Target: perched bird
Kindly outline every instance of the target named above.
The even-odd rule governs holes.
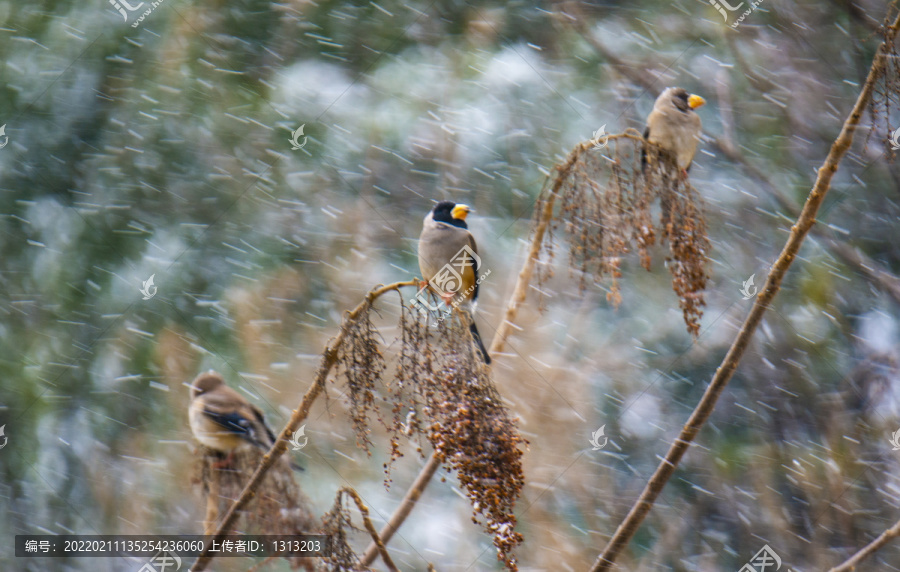
[[[473,309],[479,288],[477,272],[480,266],[475,239],[469,231],[465,220],[471,209],[466,205],[443,200],[437,204],[424,219],[422,232],[419,239],[418,252],[420,270],[424,279],[431,289],[439,294],[448,305],[466,305]],[[490,365],[491,361],[473,319],[470,325],[471,333],[486,363]]]
[[[221,375],[214,371],[210,370],[198,375],[192,383],[189,419],[191,430],[200,443],[218,452],[228,453],[228,457],[220,466],[230,465],[234,451],[243,444],[249,444],[268,451],[277,439],[268,427],[260,410],[251,404],[240,394],[226,385]]]
[[[697,95],[689,94],[684,88],[670,87],[662,92],[657,99],[652,110],[647,119],[647,124],[643,135],[645,140],[660,147],[674,158],[685,177],[694,157],[701,132],[701,118],[694,110],[705,104],[705,100]],[[642,151],[642,167],[645,168],[647,163],[647,148]]]

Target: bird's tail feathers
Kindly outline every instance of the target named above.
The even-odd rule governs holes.
[[[473,318],[471,322],[469,328],[474,340],[480,351],[486,364],[491,364],[491,359],[482,341],[480,334]]]

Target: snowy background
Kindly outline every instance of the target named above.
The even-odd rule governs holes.
[[[8,443],[0,452],[0,568],[7,570],[135,571],[141,563],[112,559],[29,560],[12,557],[14,534],[200,534],[204,504],[191,479],[195,443],[187,426],[187,381],[212,367],[263,410],[279,430],[308,387],[324,345],[371,286],[417,277],[416,240],[434,199],[471,204],[470,224],[491,277],[480,287],[479,328],[490,341],[524,259],[534,203],[551,168],[604,124],[608,133],[640,129],[659,91],[674,84],[708,99],[700,111],[706,136],[691,172],[691,182],[704,198],[712,248],[707,305],[697,341],[686,332],[659,246],[648,274],[633,256],[623,262],[622,305],[607,303],[608,282],[590,283],[583,293],[560,255],[554,277],[531,292],[509,344],[492,368],[495,381],[530,445],[524,458],[527,483],[516,510],[524,543],[517,551],[521,570],[586,571],[612,534],[700,397],[752,303],[739,290],[752,274],[757,288],[786,240],[792,221],[861,87],[876,47],[883,2],[764,2],[735,29],[707,2],[361,2],[164,0],[135,28],[136,11],[124,17],[106,0],[0,2],[0,118],[9,141],[0,153],[0,417]],[[795,571],[828,569],[871,540],[900,517],[900,455],[888,440],[900,425],[898,303],[838,250],[862,253],[882,270],[900,273],[899,175],[883,128],[850,149],[809,238],[716,410],[619,563],[625,571],[735,571],[766,543]],[[298,480],[320,515],[330,508],[338,486],[351,485],[369,504],[377,527],[387,519],[423,463],[411,445],[394,468],[390,491],[383,488],[386,438],[374,431],[372,458],[357,448],[339,386],[331,386],[305,423],[310,445],[293,457],[306,468]],[[490,540],[476,524],[452,474],[441,473],[389,547],[402,570],[500,570]],[[863,570],[900,570],[900,546],[888,545]],[[247,570],[254,562],[223,558],[214,570]],[[603,425],[609,446],[594,452],[588,440]],[[138,289],[153,274],[158,293],[145,301]],[[301,124],[308,142],[293,152],[289,138]],[[396,328],[384,327],[385,355],[390,361]],[[397,303],[384,301],[385,324],[395,323]],[[723,142],[744,159],[735,162],[721,152]]]

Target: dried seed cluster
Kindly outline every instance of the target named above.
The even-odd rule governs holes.
[[[338,376],[343,378],[347,385],[351,417],[357,437],[357,445],[370,454],[371,439],[369,439],[368,412],[375,407],[375,393],[377,384],[381,381],[386,367],[385,360],[380,350],[379,334],[371,319],[371,303],[366,303],[354,320],[348,321],[344,341],[338,349],[338,354],[335,368]]]
[[[366,312],[361,313],[345,341],[348,348],[341,353],[341,375],[347,382],[351,412],[358,435],[368,435],[368,414],[373,411],[388,432],[390,441],[390,462],[385,465],[388,483],[391,462],[402,456],[401,444],[411,439],[427,438],[447,471],[455,471],[473,506],[473,519],[477,524],[481,518],[486,529],[493,537],[500,558],[510,570],[517,570],[512,551],[523,539],[514,529],[516,522],[513,509],[524,484],[521,447],[528,444],[519,434],[489,376],[489,371],[478,354],[468,327],[471,315],[457,310],[440,321],[424,317],[405,305],[401,296],[400,352],[392,380],[384,385],[382,395],[383,408],[376,406],[376,387],[385,370],[385,363],[379,349],[378,332],[372,325]],[[367,439],[359,439],[361,444],[372,444]],[[381,409],[391,414],[382,417]]]
[[[251,534],[292,535],[319,533],[319,526],[312,514],[309,500],[302,492],[294,479],[293,472],[286,459],[281,459],[270,470],[242,515],[243,527],[235,527],[235,532]],[[213,494],[217,502],[219,519],[241,493],[244,487],[261,461],[263,452],[256,449],[242,448],[235,451],[232,460],[227,468],[218,468],[213,465],[223,462],[224,455],[201,445],[196,458],[194,482],[201,484],[204,495]],[[295,568],[300,566],[313,570],[311,558],[288,558]]]
[[[325,569],[329,572],[367,572],[372,569],[360,565],[360,560],[349,544],[349,531],[361,531],[352,524],[351,511],[343,506],[343,488],[337,494],[332,509],[323,518],[323,534],[330,535],[332,552],[329,558],[324,559]]]
[[[581,273],[581,287],[585,288],[589,279],[611,278],[608,300],[617,306],[622,300],[619,282],[623,257],[634,250],[638,252],[641,266],[649,271],[651,267],[650,249],[658,239],[670,247],[666,260],[688,331],[696,337],[699,333],[699,323],[705,303],[703,294],[708,278],[708,254],[710,246],[700,197],[667,154],[649,146],[642,160],[643,142],[622,138],[610,141],[609,146],[599,151],[583,145],[558,190],[558,211],[551,224],[543,252],[546,257],[553,258],[553,235],[562,231],[568,238],[569,265]],[[542,212],[550,195],[544,192],[536,208],[536,213]],[[659,204],[659,223],[654,226],[654,204]]]
[[[512,551],[523,539],[514,529],[516,522],[513,509],[524,485],[522,462],[523,448],[528,443],[517,431],[515,423],[504,406],[475,347],[468,326],[471,316],[463,312],[456,313],[431,326],[407,308],[403,308],[401,355],[392,392],[394,405],[407,412],[405,419],[394,416],[392,428],[392,450],[401,433],[423,432],[446,468],[455,471],[473,506],[473,523],[483,519],[486,531],[493,536],[499,559],[511,570],[517,569]]]

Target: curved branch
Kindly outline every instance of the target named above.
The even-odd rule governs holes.
[[[293,433],[307,417],[312,404],[325,388],[327,378],[338,357],[338,351],[351,325],[364,310],[371,306],[376,299],[386,293],[407,286],[416,286],[417,280],[411,280],[378,287],[369,292],[363,301],[355,309],[348,313],[337,336],[330,341],[323,353],[319,367],[312,385],[306,392],[273,446],[264,456],[239,497],[230,508],[215,532],[215,541],[221,541],[228,531],[236,522],[241,511],[255,495],[258,488],[267,473],[285,451]],[[194,572],[203,572],[215,556],[207,548],[190,569]]]
[[[409,515],[433,476],[440,467],[440,461],[433,452],[394,513],[378,534],[381,539],[386,545]],[[367,548],[361,560],[362,564],[366,566],[371,565],[379,555],[379,548],[374,541]]]
[[[877,80],[885,69],[889,47],[894,41],[900,27],[900,14],[886,31],[884,43],[879,46],[865,83],[854,106],[817,175],[815,183],[782,251],[769,273],[764,287],[700,401],[638,498],[591,569],[592,572],[608,571],[638,529],[685,453],[711,414],[720,395],[731,378],[764,314],[779,291],[783,278],[797,255],[799,249],[815,222],[815,217],[829,189],[832,178],[853,140],[854,133],[865,110],[871,101]]]
[[[399,572],[391,558],[382,539],[376,531],[368,515],[368,509],[356,491],[349,487],[343,487],[338,491],[338,495],[342,493],[351,497],[354,501],[361,515],[365,528],[372,538],[383,561],[390,572]]]
[[[556,168],[557,175],[544,202],[543,207],[532,235],[532,240],[526,260],[518,276],[517,281],[503,318],[496,331],[489,352],[495,354],[502,352],[505,346],[519,308],[526,298],[529,285],[539,258],[544,237],[551,222],[555,201],[559,194],[559,190],[582,154],[591,147],[591,142],[582,142],[571,151],[564,163]],[[609,136],[610,140],[621,137],[627,138],[640,139],[632,135],[625,134]]]
[[[829,572],[851,572],[856,569],[857,565],[876,551],[885,545],[891,540],[900,535],[900,520],[869,544],[864,547],[846,561],[835,567],[830,569]]]

